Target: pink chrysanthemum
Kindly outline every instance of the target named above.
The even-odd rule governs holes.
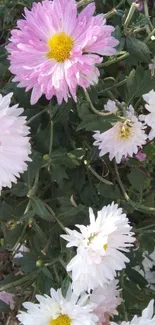
[[[32,89],[31,104],[35,104],[43,93],[49,101],[55,95],[60,104],[64,99],[66,102],[71,95],[76,102],[76,90],[78,85],[85,89],[89,86],[98,83],[99,71],[95,65],[102,61],[102,55],[110,56],[116,53],[115,47],[119,42],[111,35],[114,30],[114,27],[107,25],[103,14],[93,16],[95,9],[95,3],[89,4],[81,13],[77,14],[77,3],[73,0],[54,0],[52,1],[46,0],[41,3],[34,3],[31,11],[25,8],[25,19],[18,20],[17,25],[17,29],[12,30],[12,34],[7,49],[10,53],[9,57],[11,64],[10,70],[15,76],[13,81],[19,82],[18,87],[26,87],[26,91]]]

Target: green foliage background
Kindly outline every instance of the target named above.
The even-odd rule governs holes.
[[[77,104],[70,99],[67,104],[58,105],[54,98],[49,103],[43,96],[36,105],[30,106],[30,94],[19,88],[12,81],[12,76],[8,70],[9,64],[5,47],[8,41],[10,30],[15,27],[17,19],[22,16],[24,6],[31,7],[33,1],[3,0],[0,5],[0,91],[3,96],[11,91],[14,92],[13,103],[19,103],[24,109],[24,113],[27,117],[28,123],[31,128],[32,160],[29,164],[28,171],[23,174],[17,184],[10,189],[4,189],[1,194],[0,201],[0,256],[4,256],[0,260],[0,290],[7,290],[16,294],[17,304],[17,309],[20,308],[22,302],[27,299],[33,300],[36,293],[49,293],[50,286],[57,288],[61,286],[65,292],[69,279],[64,269],[74,252],[66,249],[64,241],[59,238],[64,226],[73,227],[76,223],[88,223],[88,207],[92,207],[96,211],[113,201],[117,202],[127,214],[133,226],[137,239],[135,249],[128,254],[131,262],[119,276],[124,302],[120,307],[119,319],[130,319],[135,313],[139,313],[154,295],[154,290],[149,287],[147,281],[132,268],[136,265],[141,265],[143,252],[147,250],[149,254],[154,250],[155,244],[155,145],[153,141],[147,144],[144,148],[147,158],[143,163],[133,158],[121,163],[118,167],[105,156],[100,159],[96,148],[92,146],[93,140],[92,135],[95,130],[106,131],[116,120],[116,116],[102,117],[93,112],[82,90],[78,88],[78,100]],[[94,107],[100,112],[109,98],[125,102],[134,106],[138,113],[144,111],[142,95],[155,87],[155,80],[147,66],[155,54],[155,41],[150,40],[145,26],[150,26],[149,19],[142,13],[137,10],[126,30],[123,25],[130,8],[132,1],[96,0],[97,12],[109,13],[108,23],[114,25],[116,29],[114,34],[120,40],[117,57],[105,58],[100,68],[101,77],[98,85],[88,91]],[[25,242],[30,251],[23,254],[23,258],[15,259],[14,256],[19,246]],[[8,307],[0,301],[0,312],[7,311]],[[151,10],[152,31],[155,27],[155,21],[154,14]],[[6,251],[10,252],[9,258],[5,262],[4,255]],[[112,12],[113,7],[118,10]]]

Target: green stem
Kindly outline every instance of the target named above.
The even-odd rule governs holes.
[[[115,7],[115,9],[119,9],[125,2],[127,0],[121,0],[119,4]]]
[[[50,137],[50,141],[49,152],[49,156],[51,156],[52,149],[53,145],[53,122],[51,119],[50,126],[51,124],[50,130],[51,128]]]
[[[97,179],[103,183],[107,184],[108,185],[113,185],[113,183],[103,178],[102,176],[98,175],[98,174],[89,164],[88,166],[88,162],[86,161],[84,162],[87,167],[90,171]]]
[[[146,39],[145,38],[144,43],[147,43],[155,33],[155,28],[151,31],[153,32],[150,32]]]
[[[135,11],[138,7],[139,5],[134,2],[131,4],[131,6],[125,21],[124,24],[124,33],[127,34],[127,28],[133,16]]]
[[[150,19],[148,7],[148,0],[144,0],[144,12],[145,16],[148,20],[148,24],[146,26],[146,30],[148,34],[152,31],[150,30],[153,30],[153,26]]]
[[[94,1],[95,0],[82,0],[78,2],[77,3],[77,8],[79,8],[83,6],[85,6]]]
[[[28,198],[31,198],[32,195],[33,197],[36,193],[38,187],[39,177],[39,169],[36,174],[33,186],[29,191],[27,195]]]
[[[105,91],[108,91],[114,88],[117,88],[127,83],[127,78],[125,78],[125,79],[115,84],[110,87],[105,89]]]
[[[100,67],[106,67],[110,66],[110,65],[121,61],[127,58],[128,56],[129,58],[129,53],[128,52],[124,54],[118,57],[117,57],[105,62],[98,65]]]
[[[121,285],[122,291],[121,289],[122,302],[122,306],[124,314],[124,318],[127,323],[128,321],[128,315],[127,314],[125,305],[123,297],[124,283],[124,271],[122,271],[121,278],[120,279]]]
[[[6,290],[19,285],[25,282],[30,280],[30,278],[35,278],[38,272],[35,271],[30,274],[22,278],[10,283],[0,286],[0,291]]]
[[[13,26],[6,26],[0,29],[0,33],[4,31],[10,30],[16,27],[16,25],[11,25]]]
[[[45,109],[44,109],[35,115],[30,118],[27,122],[26,125],[28,125],[34,121],[34,120],[48,110],[47,109],[46,107]]]
[[[137,29],[133,30],[132,35],[136,34],[137,33],[146,31],[146,27],[142,27],[140,28],[135,28]]]
[[[93,104],[87,91],[88,90],[84,90],[84,93],[87,100],[89,104],[91,109],[96,115],[101,116],[108,116],[114,114],[111,112],[104,112],[106,113],[98,111],[93,105]]]
[[[59,225],[66,234],[66,230],[64,226],[61,221],[57,218],[54,212],[50,206],[46,203],[45,202],[45,206],[46,206],[48,210]]]
[[[117,11],[114,7],[113,9],[105,14],[104,15],[105,18],[107,19],[111,17],[117,13]]]

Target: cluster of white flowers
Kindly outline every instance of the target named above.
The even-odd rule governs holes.
[[[66,235],[60,236],[67,241],[67,247],[76,247],[76,253],[67,266],[67,271],[71,273],[72,282],[68,290],[66,297],[63,297],[61,290],[56,291],[51,288],[51,297],[47,296],[37,296],[38,304],[27,302],[23,304],[27,311],[21,311],[18,316],[19,321],[24,325],[32,325],[35,319],[36,325],[76,325],[81,324],[92,325],[109,324],[109,318],[117,313],[117,307],[121,303],[120,290],[116,279],[117,271],[124,269],[129,260],[125,254],[133,244],[135,239],[128,219],[126,215],[118,205],[113,202],[111,205],[105,206],[97,214],[96,219],[92,208],[89,209],[90,224],[86,226],[82,225],[76,225],[79,231],[66,228]],[[0,148],[1,168],[0,190],[5,186],[11,187],[11,183],[17,181],[16,178],[28,168],[26,162],[32,160],[28,157],[31,152],[30,145],[29,130],[24,116],[19,116],[24,111],[16,105],[10,106],[11,98],[13,94],[11,93],[6,96],[0,96],[0,117],[1,131]],[[146,142],[145,126],[134,114],[132,105],[126,111],[126,115],[123,120],[118,122],[110,130],[100,135],[97,131],[94,136],[96,140],[95,144],[101,149],[101,155],[109,151],[111,160],[114,156],[119,163],[123,156],[127,157],[137,153],[139,148]],[[148,138],[152,139],[154,130],[153,101],[155,94],[153,91],[148,94],[143,96],[146,102],[146,109],[152,112],[147,116],[141,115],[140,119],[146,122],[152,129]],[[113,111],[116,115],[118,109],[113,101],[109,101],[105,106],[105,110]],[[139,324],[139,318],[134,318],[131,324],[136,320],[136,324]],[[147,325],[151,324],[154,319],[149,318]],[[148,306],[149,310],[153,307],[153,301]],[[142,315],[142,319],[146,317],[146,310]],[[22,257],[21,253],[15,257]]]
[[[77,247],[75,257],[71,260],[67,266],[67,271],[71,273],[72,282],[68,290],[66,297],[62,296],[61,290],[55,291],[51,288],[51,297],[46,296],[36,296],[40,304],[26,303],[22,304],[28,311],[19,313],[18,318],[23,325],[32,325],[35,319],[36,325],[76,325],[80,324],[97,325],[109,323],[109,317],[117,314],[117,306],[121,303],[120,290],[118,287],[118,282],[115,278],[116,272],[122,270],[129,261],[125,254],[133,244],[135,239],[131,230],[127,216],[117,204],[112,204],[104,207],[98,213],[96,219],[91,207],[89,210],[90,223],[88,226],[80,225],[76,225],[79,231],[66,228],[67,235],[61,235],[62,238],[68,241],[67,247]]]
[[[124,116],[119,119],[110,129],[102,133],[99,131],[95,131],[95,134],[93,136],[95,140],[94,145],[99,148],[99,156],[102,156],[109,152],[109,158],[111,161],[114,157],[119,164],[123,158],[127,159],[127,158],[135,156],[140,160],[138,157],[141,148],[147,143],[147,139],[152,140],[155,136],[155,91],[151,89],[151,91],[143,96],[144,101],[146,102],[145,107],[149,114],[136,116],[132,105],[125,109]],[[107,104],[104,105],[104,109],[113,113],[113,114],[117,114],[118,110],[116,103],[112,100],[108,100]],[[147,129],[147,126],[149,126],[151,130],[150,130],[149,134],[146,133]],[[124,106],[124,103],[121,104]]]
[[[79,325],[83,324],[90,325],[118,325],[110,321],[110,317],[117,314],[117,308],[122,300],[120,296],[120,289],[118,289],[118,281],[114,278],[116,275],[116,270],[120,270],[125,267],[125,263],[129,261],[126,256],[122,253],[127,251],[134,241],[133,234],[127,218],[117,204],[112,204],[104,207],[98,214],[96,220],[92,209],[89,210],[90,222],[89,226],[80,225],[76,225],[80,231],[72,230],[65,228],[68,234],[60,236],[68,241],[67,247],[77,247],[76,255],[70,262],[67,267],[67,271],[72,271],[72,283],[69,287],[65,297],[63,295],[61,289],[56,290],[50,289],[50,296],[46,295],[42,296],[38,295],[36,297],[38,303],[25,302],[23,306],[27,311],[21,311],[17,316],[22,325],[33,325],[35,320],[36,325]],[[155,315],[153,318],[153,306],[154,300],[151,300],[147,308],[142,313],[141,317],[136,316],[129,322],[122,322],[121,325],[143,325],[141,324],[153,325],[155,321]]]

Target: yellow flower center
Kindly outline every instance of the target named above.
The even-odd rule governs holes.
[[[74,43],[73,39],[64,32],[61,32],[54,35],[48,40],[47,44],[49,48],[49,52],[47,53],[47,57],[50,59],[54,59],[58,62],[64,62],[65,60],[70,58],[70,51],[72,50]]]
[[[108,244],[104,244],[103,246],[104,250],[107,250],[108,246]]]
[[[126,124],[122,124],[120,127],[119,133],[119,137],[122,139],[126,139],[130,136],[131,132],[131,127],[130,126]]]
[[[61,315],[56,318],[57,319],[51,319],[49,323],[49,325],[69,325],[71,324],[71,320],[68,315],[64,314],[61,314]]]

